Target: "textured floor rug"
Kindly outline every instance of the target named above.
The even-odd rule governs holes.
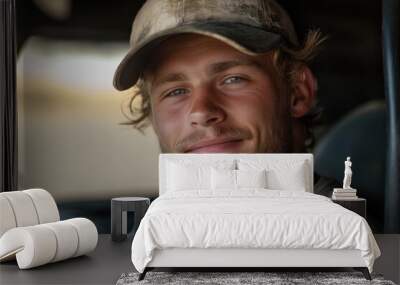
[[[372,275],[373,281],[366,280],[361,272],[148,272],[144,280],[138,281],[139,273],[132,273],[122,274],[116,284],[119,285],[131,285],[138,284],[142,285],[149,284],[155,284],[159,285],[168,284],[174,285],[197,284],[211,284],[215,285],[219,284],[226,285],[239,284],[243,285],[252,284],[282,285],[303,284],[326,284],[330,285],[363,284],[395,285],[394,282],[386,280],[380,275]]]

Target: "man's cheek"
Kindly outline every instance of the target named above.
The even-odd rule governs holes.
[[[179,136],[181,130],[183,129],[182,124],[183,122],[180,120],[174,119],[170,117],[161,116],[157,116],[157,117],[155,121],[156,126],[154,127],[158,129],[155,131],[158,136],[160,143],[166,146],[170,149],[174,147],[176,145],[176,141]]]
[[[265,108],[260,108],[264,102],[259,102],[258,106],[243,104],[240,110],[236,110],[236,121],[240,123],[241,128],[247,129],[251,134],[251,138],[245,141],[245,145],[246,151],[250,153],[260,152],[263,147],[266,143],[266,138],[269,127],[270,120],[268,117],[269,111]]]

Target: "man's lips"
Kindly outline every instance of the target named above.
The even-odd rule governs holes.
[[[201,153],[222,152],[227,152],[227,151],[236,149],[241,143],[243,141],[240,139],[226,139],[222,140],[212,140],[199,143],[189,147],[185,152],[187,153],[191,152],[192,153]]]

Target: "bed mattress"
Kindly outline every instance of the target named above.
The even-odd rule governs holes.
[[[342,249],[359,250],[366,266],[372,272],[374,260],[381,254],[369,226],[365,219],[355,213],[336,204],[326,197],[306,192],[257,189],[247,189],[238,191],[228,191],[217,193],[210,193],[195,191],[187,191],[166,193],[154,200],[140,224],[132,243],[132,261],[136,269],[141,273],[152,259],[156,249],[180,248],[194,248],[205,249],[210,248],[285,249]]]

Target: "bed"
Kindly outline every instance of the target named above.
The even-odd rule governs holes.
[[[153,201],[139,226],[132,243],[132,261],[135,267],[140,273],[139,280],[143,279],[147,271],[155,268],[194,267],[254,268],[287,267],[351,267],[362,271],[366,278],[370,280],[374,261],[381,254],[366,219],[332,202],[328,197],[313,194],[313,154],[159,154],[159,197]]]

